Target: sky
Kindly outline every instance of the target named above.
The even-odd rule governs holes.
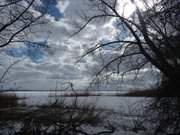
[[[29,35],[29,38],[39,43],[44,44],[48,46],[40,46],[34,43],[25,43],[22,45],[17,45],[10,47],[2,49],[0,55],[0,62],[3,67],[0,67],[1,75],[8,66],[12,63],[17,60],[21,60],[18,64],[14,65],[5,77],[4,82],[0,84],[2,89],[12,89],[35,90],[52,90],[58,87],[58,89],[64,89],[68,87],[69,82],[73,83],[76,89],[82,89],[86,88],[91,80],[93,75],[100,68],[102,61],[99,56],[95,57],[91,55],[86,57],[77,63],[76,62],[80,58],[87,48],[91,47],[92,44],[98,41],[105,42],[114,39],[117,35],[118,31],[116,23],[113,19],[108,20],[97,23],[93,23],[89,25],[79,34],[69,39],[69,33],[73,32],[76,28],[74,22],[80,22],[79,13],[88,11],[89,8],[85,0],[53,0],[47,5],[47,0],[40,0],[39,2],[40,4],[34,7],[35,13],[45,13],[45,17],[49,22],[44,26],[40,25],[35,27],[34,29],[39,30],[39,34],[35,35]],[[123,89],[132,89],[136,87],[149,87],[154,83],[153,79],[149,80],[149,77],[151,73],[148,69],[146,73],[142,72],[144,80],[138,80],[135,82],[130,81],[132,75],[126,76],[124,82],[117,81],[107,84],[102,84],[100,89],[110,89],[114,90]],[[135,9],[128,1],[127,6],[127,10],[125,16],[129,16]],[[108,48],[104,48],[106,51],[106,60],[111,52]],[[48,10],[45,12],[44,8],[48,6]],[[121,5],[119,8],[119,12],[121,12]],[[125,33],[122,37],[126,37]],[[148,83],[146,80],[148,79]]]

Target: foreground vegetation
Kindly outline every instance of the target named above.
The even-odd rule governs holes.
[[[1,99],[0,110],[0,134],[7,135],[110,135],[115,133],[118,134],[137,134],[160,135],[158,134],[167,135],[179,135],[180,131],[180,98],[176,97],[162,97],[146,98],[144,101],[143,106],[137,103],[131,106],[121,107],[118,112],[101,108],[92,103],[88,103],[80,101],[77,97],[72,97],[73,101],[69,102],[63,97],[51,97],[52,101],[46,104],[30,106],[22,102],[19,102],[19,98],[14,95],[8,95],[4,94],[0,95]]]
[[[53,102],[46,104],[38,106],[27,106],[24,104],[18,104],[16,95],[7,95],[7,99],[8,102],[1,107],[0,114],[0,133],[10,135],[80,135],[78,134],[87,135],[98,135],[112,133],[115,131],[115,127],[106,121],[105,120],[109,113],[100,108],[96,108],[95,104],[88,104],[80,103],[76,97],[71,103],[67,103],[64,99],[59,98],[55,98]],[[93,130],[94,131],[89,130],[90,126],[93,129],[97,127],[102,130]],[[4,99],[6,95],[3,95]]]

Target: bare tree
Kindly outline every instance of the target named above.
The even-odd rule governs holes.
[[[34,44],[42,46],[44,46],[44,43],[37,42],[33,40],[30,36],[35,35],[37,32],[34,27],[38,25],[42,25],[47,23],[47,21],[44,16],[46,12],[47,8],[48,7],[44,7],[43,12],[39,12],[35,9],[37,5],[38,7],[38,0],[3,0],[1,1],[0,2],[0,53],[4,52],[3,49],[7,47],[11,47],[15,45],[23,44],[27,44],[28,43],[29,45]],[[1,69],[2,74],[1,75],[0,79],[0,83],[4,83],[7,75],[12,67],[17,64],[18,64],[20,60],[17,60],[11,64],[7,67],[1,63],[0,62],[0,66],[4,69],[3,70]]]
[[[141,70],[148,67],[154,67],[159,70],[169,83],[169,84],[173,84],[169,87],[175,86],[172,93],[178,93],[177,89],[179,88],[180,72],[180,66],[179,59],[180,61],[179,51],[180,51],[178,46],[180,34],[179,33],[179,18],[180,20],[179,12],[180,14],[179,7],[180,3],[177,1],[157,0],[151,1],[139,0],[143,6],[143,8],[138,6],[137,1],[131,0],[131,4],[132,3],[136,9],[132,15],[127,17],[124,13],[126,11],[119,12],[119,4],[121,4],[121,1],[115,0],[89,0],[90,5],[92,10],[81,15],[82,23],[80,27],[72,36],[74,36],[81,32],[86,26],[92,22],[103,20],[112,19],[116,20],[117,25],[115,29],[121,29],[121,31],[114,40],[103,43],[101,42],[95,43],[95,45],[88,50],[83,56],[83,57],[90,53],[94,52],[99,49],[99,50],[107,46],[112,47],[112,54],[111,59],[106,62],[96,74],[96,76],[103,74],[105,70],[108,75],[117,74],[124,75],[133,71],[137,76]],[[122,34],[127,36],[122,38]]]
[[[27,36],[28,38],[29,33],[35,34],[33,27],[37,25],[41,25],[47,22],[45,19],[42,19],[44,15],[46,12],[45,11],[40,13],[40,12],[35,11],[35,7],[37,6],[38,2],[37,0],[2,0],[0,3],[0,48],[7,47],[5,46],[10,46],[14,44],[19,43],[29,42],[34,43],[32,40],[28,40]]]

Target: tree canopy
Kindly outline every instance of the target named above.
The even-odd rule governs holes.
[[[115,73],[123,75],[133,71],[138,74],[138,72],[144,68],[147,68],[149,64],[154,67],[160,71],[163,77],[162,81],[166,80],[175,86],[179,86],[180,74],[180,54],[179,45],[180,29],[179,21],[180,19],[179,12],[180,6],[179,8],[180,3],[178,1],[156,0],[158,1],[144,1],[146,0],[135,1],[131,0],[131,4],[133,4],[136,10],[129,16],[125,16],[125,11],[123,8],[122,12],[119,12],[119,6],[121,3],[121,1],[115,0],[110,1],[108,0],[89,0],[89,4],[94,11],[93,13],[86,12],[81,15],[83,22],[81,26],[72,36],[76,35],[83,30],[86,26],[92,22],[102,20],[112,19],[116,20],[117,25],[116,30],[120,29],[119,34],[113,40],[105,42],[98,42],[83,55],[84,56],[106,46],[113,46],[112,53],[112,60],[106,61],[102,68],[98,71],[96,75],[104,74],[104,71],[114,74]],[[116,67],[116,70],[112,70],[111,66]],[[126,67],[123,71],[121,65]],[[139,2],[144,6],[139,6],[138,3]],[[126,8],[125,5],[120,7]],[[114,55],[114,51],[116,51],[116,55]],[[121,36],[125,34],[128,36]]]

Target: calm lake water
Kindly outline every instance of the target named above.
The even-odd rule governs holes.
[[[97,105],[95,106],[103,107],[107,109],[118,110],[118,109],[122,109],[122,107],[127,108],[138,105],[138,106],[142,106],[144,102],[148,99],[147,98],[141,97],[127,97],[115,96],[117,92],[115,91],[110,92],[108,91],[102,91],[98,92],[91,92],[94,94],[101,94],[101,96],[79,96],[78,99],[80,102],[89,103],[93,103]],[[65,92],[48,92],[44,91],[40,92],[24,91],[25,92],[21,91],[17,92],[6,92],[15,94],[19,97],[21,98],[26,97],[26,99],[22,100],[19,101],[27,104],[28,105],[37,105],[46,104],[54,101],[54,98],[57,97],[60,99],[64,98],[67,102],[71,102],[75,97],[71,96],[64,96]],[[67,92],[66,95],[68,95]]]

